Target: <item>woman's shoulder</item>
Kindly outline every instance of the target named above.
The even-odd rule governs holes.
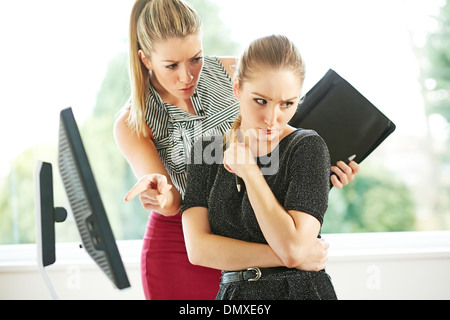
[[[233,78],[237,68],[238,59],[235,57],[218,57],[218,58],[227,72],[231,78]]]
[[[286,142],[291,143],[302,143],[312,140],[321,142],[325,143],[321,136],[314,130],[311,129],[295,128],[289,135],[285,137],[286,141]]]
[[[298,128],[296,129],[284,139],[281,141],[284,141],[284,150],[294,152],[305,155],[305,152],[310,152],[313,154],[318,154],[326,156],[329,156],[328,149],[326,143],[322,137],[314,130]]]
[[[221,72],[226,71],[227,75],[231,78],[233,78],[236,68],[237,62],[237,58],[233,57],[227,57],[209,56],[205,56],[204,61],[205,59],[205,64],[207,71],[210,67],[214,70]]]

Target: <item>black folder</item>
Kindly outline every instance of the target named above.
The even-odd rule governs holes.
[[[313,129],[324,139],[329,149],[332,165],[341,160],[348,163],[348,158],[354,156],[354,161],[360,163],[380,145],[396,128],[395,124],[381,112],[349,83],[333,70],[330,69],[317,84],[308,91],[290,122],[291,125],[298,128]]]

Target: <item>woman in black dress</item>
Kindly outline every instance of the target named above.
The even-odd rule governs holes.
[[[192,150],[192,157],[187,169],[188,188],[182,209],[183,227],[188,255],[191,263],[222,270],[221,284],[217,299],[336,299],[336,295],[329,277],[324,269],[326,261],[314,261],[313,257],[318,250],[325,249],[320,240],[320,230],[328,203],[330,159],[325,142],[313,131],[290,127],[288,123],[294,114],[299,100],[304,78],[304,66],[302,58],[294,44],[283,36],[269,36],[253,41],[240,60],[233,88],[236,96],[240,101],[240,115],[232,129],[225,137],[213,137],[197,141]]]

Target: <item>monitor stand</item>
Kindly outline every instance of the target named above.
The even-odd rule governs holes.
[[[67,216],[67,212],[65,208],[59,207],[54,207],[52,166],[50,163],[38,161],[35,171],[35,197],[36,201],[35,206],[36,222],[37,263],[41,274],[53,298],[58,300],[58,297],[47,273],[45,267],[52,264],[56,261],[55,246],[55,222],[65,222]]]

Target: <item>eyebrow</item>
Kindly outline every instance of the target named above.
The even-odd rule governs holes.
[[[160,62],[174,63],[178,63],[178,61],[176,60],[163,60]],[[202,53],[203,50],[201,50],[195,54],[191,59],[190,57],[190,60],[195,58]]]
[[[271,98],[257,92],[250,92],[253,94],[261,97],[262,98],[263,98],[269,101],[270,101],[274,100],[272,99]],[[294,100],[298,98],[298,96],[296,97],[280,101],[282,102],[286,102]]]

